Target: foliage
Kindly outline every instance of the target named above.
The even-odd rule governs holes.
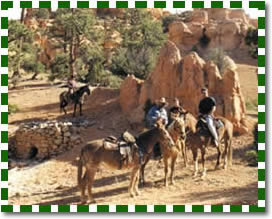
[[[170,30],[168,28],[170,24],[175,21],[188,22],[192,20],[192,11],[185,11],[179,14],[177,13],[175,14],[170,14],[172,15],[162,17],[162,21],[163,31],[165,33],[169,31]]]
[[[245,38],[245,42],[249,47],[249,51],[250,55],[254,58],[257,58],[258,54],[258,29],[250,28],[249,28],[247,32],[247,34]]]
[[[51,69],[52,74],[49,77],[50,80],[53,80],[57,78],[61,78],[63,79],[68,77],[69,71],[69,64],[68,66],[69,59],[68,54],[62,53],[58,54],[57,54],[53,62],[52,62],[50,67]]]
[[[49,9],[45,8],[40,8],[38,9],[32,9],[32,16],[38,19],[48,19],[50,17],[50,13]]]
[[[37,44],[33,44],[33,34],[31,30],[27,28],[22,24],[18,21],[14,20],[10,20],[9,23],[9,71],[13,72],[18,71],[18,68],[23,69],[27,72],[31,72],[40,73],[44,71],[45,69],[43,64],[37,60],[38,55],[40,51],[39,46],[38,48]]]
[[[25,41],[30,42],[31,44],[32,40],[33,34],[28,28],[24,26],[25,25],[16,20],[9,20],[8,28],[9,27],[8,41],[9,45],[11,42],[17,41],[14,43],[18,43],[18,39],[22,38],[23,37]]]
[[[258,164],[258,154],[256,150],[250,150],[245,153],[245,158],[249,165],[252,166],[257,166]]]
[[[19,111],[19,107],[15,104],[8,104],[8,114],[13,114]]]
[[[258,109],[258,100],[256,99],[248,99],[246,102],[246,109],[249,110],[254,110],[254,111]]]
[[[221,48],[215,48],[210,50],[209,49],[208,56],[207,54],[206,59],[211,60],[216,64],[221,74],[223,74],[225,69],[229,67],[230,69],[232,65],[232,64],[227,58],[226,60],[226,55],[225,51]]]
[[[200,45],[202,48],[206,48],[210,42],[210,38],[205,34],[205,31],[203,31],[203,35],[202,36],[199,40]]]
[[[125,15],[125,18],[128,22],[127,29],[122,33],[123,37],[121,48],[118,49],[115,56],[112,61],[112,72],[116,74],[124,75],[133,74],[138,77],[143,79],[147,77],[148,73],[151,72],[154,67],[157,56],[161,47],[166,39],[166,35],[163,33],[161,21],[157,21],[153,19],[151,15],[147,11],[140,9],[129,9]]]
[[[69,72],[71,74],[79,73],[78,77],[88,81],[96,80],[95,74],[99,74],[103,61],[101,61],[101,55],[103,39],[103,33],[95,28],[96,21],[95,17],[91,11],[87,9],[58,9],[55,13],[55,20],[54,24],[50,29],[49,33],[50,38],[57,40],[58,48],[63,48],[63,53],[59,54],[54,62],[51,66],[51,69],[53,74],[52,78],[67,76]],[[92,61],[95,60],[95,63]]]

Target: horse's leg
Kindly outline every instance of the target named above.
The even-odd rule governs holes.
[[[232,141],[232,137],[227,137],[229,138],[227,142],[228,142],[228,151],[227,155],[228,165],[230,167],[232,167],[232,158],[233,154]]]
[[[87,175],[88,173],[88,190],[89,202],[91,203],[95,203],[95,201],[92,196],[92,187],[96,172],[97,172],[97,168],[91,168],[90,170],[89,168]]]
[[[140,169],[137,167],[135,167],[132,169],[130,182],[129,186],[128,191],[131,197],[135,197],[134,189],[133,186],[134,186],[136,182],[135,182],[137,178],[137,171]]]
[[[81,193],[81,201],[82,205],[84,203],[86,203],[86,196],[85,194],[86,186],[88,183],[89,178],[87,173],[89,172],[86,171],[83,177],[81,184],[79,185]]]
[[[217,148],[218,153],[217,160],[216,164],[215,169],[219,169],[220,168],[220,164],[222,155],[222,146],[220,142]]]
[[[181,146],[182,153],[184,161],[184,164],[186,168],[187,166],[187,157],[186,148],[185,141],[184,140],[180,140],[179,143]]]
[[[197,177],[198,171],[198,155],[197,157],[198,153],[198,150],[197,152],[198,148],[192,147],[192,151],[194,163],[194,172],[193,177]]]
[[[171,184],[173,184],[174,186],[175,182],[174,180],[175,174],[175,166],[177,157],[177,153],[176,155],[172,157],[171,164],[171,172],[170,176]]]
[[[136,173],[136,177],[135,178],[133,187],[136,194],[136,195],[140,195],[140,191],[138,190],[139,178],[140,167],[139,167]]]
[[[76,113],[77,103],[76,104],[75,102],[74,107],[73,117],[75,117]]]
[[[69,104],[65,101],[64,100],[61,104],[61,108],[62,108],[66,116],[67,112],[65,108],[65,107]]]
[[[143,165],[141,165],[140,172],[140,179],[139,179],[141,186],[144,186],[145,184],[145,180],[144,171],[145,167],[150,159],[151,157],[151,155],[148,155],[146,158],[146,159]]]
[[[79,104],[80,110],[80,116],[82,116],[82,103]]]
[[[228,140],[226,136],[224,140],[225,141],[224,144],[225,146],[223,154],[224,162],[224,169],[227,170],[228,164],[228,154],[230,153],[229,149],[230,151],[230,143],[229,138]]]
[[[165,156],[163,157],[164,165],[165,178],[164,181],[165,187],[169,186],[168,185],[168,157]]]
[[[206,151],[206,147],[203,145],[201,149],[202,164],[202,177],[203,179],[206,175],[205,160]]]

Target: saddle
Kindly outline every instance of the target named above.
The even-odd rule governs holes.
[[[105,150],[114,151],[119,151],[120,155],[121,155],[120,164],[120,169],[121,169],[123,165],[127,165],[132,162],[133,151],[133,147],[136,148],[138,148],[136,144],[136,140],[134,136],[127,131],[126,131],[119,137],[121,138],[117,138],[114,136],[108,136],[108,137],[104,139],[104,141],[103,145]]]
[[[212,136],[208,127],[206,119],[202,116],[199,116],[198,122],[197,123],[196,128],[199,132],[200,135],[203,136],[207,137]],[[217,131],[219,131],[217,130],[224,126],[223,122],[219,119],[218,118],[214,118],[213,121]]]

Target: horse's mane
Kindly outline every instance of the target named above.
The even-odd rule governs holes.
[[[197,119],[190,113],[189,112],[186,116],[186,129],[187,127],[190,131],[195,132],[196,130]]]

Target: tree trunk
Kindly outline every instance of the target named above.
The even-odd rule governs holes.
[[[75,75],[75,64],[76,58],[75,47],[76,47],[74,42],[75,40],[73,36],[72,39],[72,40],[70,44],[70,59],[69,63],[70,67],[70,75],[74,77]]]
[[[75,67],[76,55],[76,37],[74,31],[72,31],[72,38],[70,44],[69,52],[70,54],[69,53],[70,59],[69,63],[70,69],[70,76],[74,77],[76,73]],[[72,9],[72,14],[74,14],[75,10],[76,9]]]
[[[19,39],[19,49],[18,53],[19,57],[17,64],[16,69],[13,74],[12,78],[19,77],[21,77],[20,72],[21,57],[20,59],[22,48],[23,43],[23,39],[21,36]],[[22,8],[20,20],[20,23],[23,24],[25,16],[25,8]]]

